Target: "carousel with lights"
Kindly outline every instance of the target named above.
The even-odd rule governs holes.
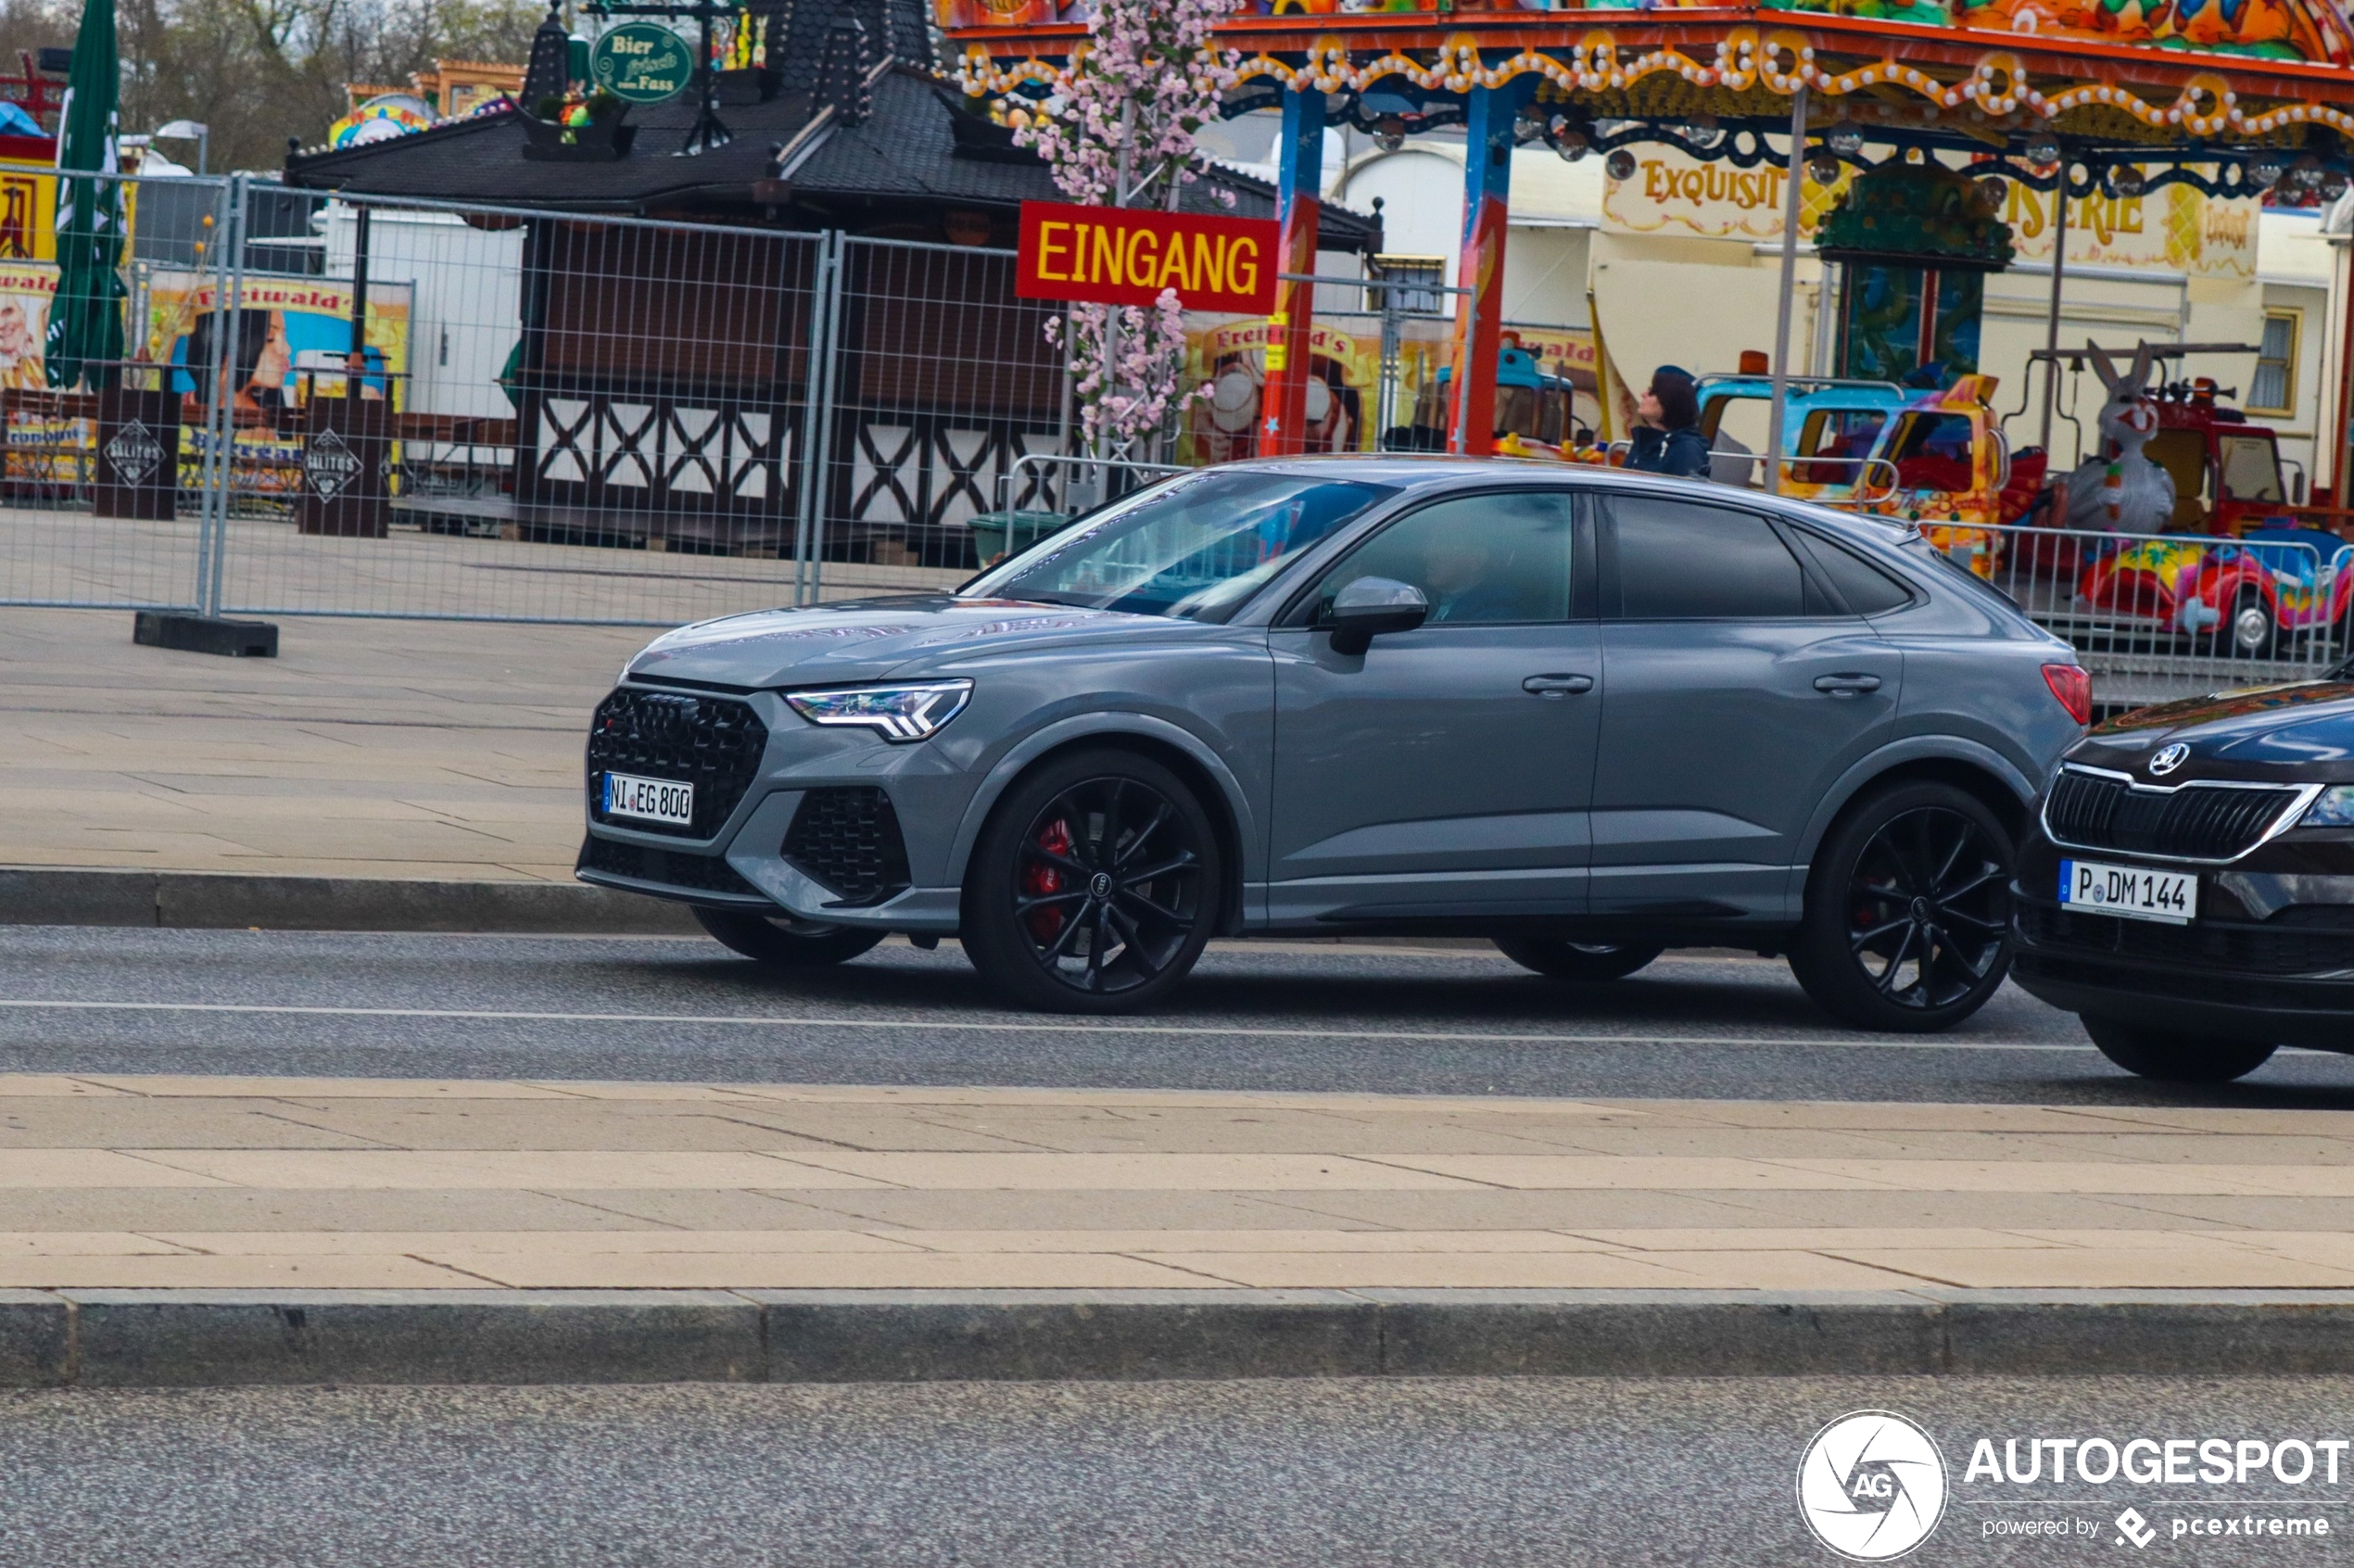
[[[1640,4],[1496,8],[1431,0],[1247,0],[1217,34],[1240,61],[1225,114],[1281,108],[1279,185],[1287,272],[1306,273],[1314,258],[1322,126],[1349,124],[1392,148],[1417,133],[1460,123],[1466,136],[1448,449],[1491,450],[1512,148],[1542,142],[1564,158],[1606,158],[1620,179],[1635,171],[1634,145],[1661,143],[1700,161],[1771,171],[1786,196],[1780,303],[1773,356],[1755,379],[1771,403],[1771,451],[1798,456],[1793,405],[1807,394],[1789,364],[1803,181],[1841,189],[1816,230],[1817,255],[1838,267],[1838,364],[1841,377],[1892,381],[1947,408],[1971,400],[1983,277],[2012,262],[2012,236],[2001,215],[2011,185],[2068,197],[2155,196],[2174,185],[2217,196],[2266,196],[2309,205],[2344,193],[2354,166],[2354,32],[2329,0],[1821,0],[1787,7]],[[1086,41],[1087,0],[938,0],[965,91],[1004,107],[1051,98],[1063,66]],[[1283,285],[1272,319],[1270,404],[1285,407],[1278,378],[1304,376],[1313,286],[1294,276]],[[1763,484],[1778,491],[1829,482],[1824,461],[1763,462]],[[2060,348],[2055,335],[2044,393],[2044,439]],[[2065,237],[2053,252],[2057,302]]]

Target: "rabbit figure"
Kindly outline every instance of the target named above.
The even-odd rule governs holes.
[[[2130,368],[2120,374],[2113,360],[2098,346],[2087,343],[2087,357],[2107,392],[2097,421],[2099,434],[2117,449],[2115,458],[2096,456],[2081,464],[2068,478],[2066,527],[2129,534],[2156,534],[2170,521],[2177,499],[2171,475],[2144,454],[2143,449],[2157,431],[2159,413],[2145,389],[2154,356],[2148,344],[2139,345]]]

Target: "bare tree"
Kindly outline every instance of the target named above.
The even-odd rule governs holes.
[[[125,131],[141,131],[180,117],[209,124],[213,169],[274,170],[282,163],[290,139],[315,145],[345,107],[345,83],[400,84],[438,58],[523,61],[542,10],[529,0],[120,0],[118,25],[123,71],[122,120]],[[44,44],[71,44],[79,7],[56,0],[0,0],[0,60]]]

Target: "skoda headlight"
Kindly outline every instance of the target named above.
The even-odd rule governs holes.
[[[2310,828],[2333,828],[2354,827],[2354,786],[2339,785],[2326,790],[2317,797],[2298,820],[2297,826]]]
[[[905,685],[866,686],[785,692],[785,701],[804,718],[819,726],[873,728],[891,743],[906,743],[928,740],[956,715],[969,700],[973,682],[966,679]]]

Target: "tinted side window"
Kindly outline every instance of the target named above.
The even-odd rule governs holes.
[[[1565,489],[1478,494],[1443,500],[1401,518],[1367,541],[1327,576],[1319,589],[1319,611],[1348,582],[1370,576],[1405,582],[1421,589],[1432,606],[1428,625],[1555,622],[1568,619],[1574,497]]]
[[[1903,607],[1911,601],[1912,592],[1857,554],[1821,537],[1794,529],[1817,568],[1835,585],[1850,610],[1858,614],[1880,613]]]
[[[1672,619],[1795,617],[1809,613],[1803,569],[1770,525],[1756,514],[1662,499],[1619,496],[1608,502],[1615,526],[1619,615],[1626,619]]]

